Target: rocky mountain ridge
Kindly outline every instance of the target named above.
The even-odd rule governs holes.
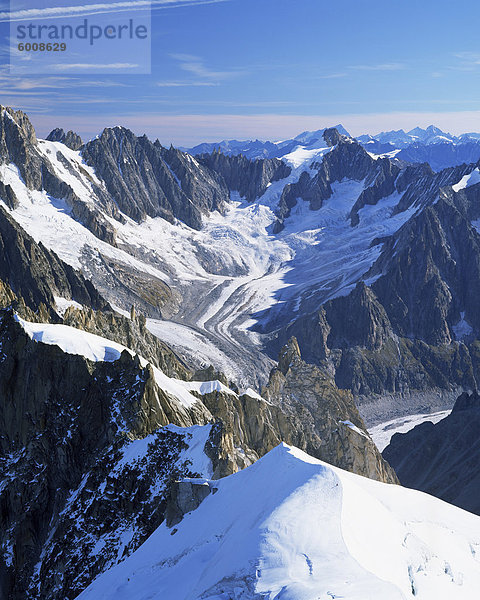
[[[480,483],[478,472],[479,439],[478,432],[480,424],[480,397],[476,391],[469,394],[464,392],[457,399],[451,413],[446,418],[435,424],[427,422],[417,426],[405,434],[395,434],[382,454],[395,466],[403,485],[426,492],[478,515],[480,511],[479,493]]]
[[[219,385],[185,382],[184,389],[192,389],[190,406],[165,385],[150,365],[143,367],[138,357],[123,351],[118,359],[94,362],[60,348],[73,333],[52,341],[54,324],[46,327],[44,334],[31,338],[11,311],[3,312],[0,330],[2,349],[0,428],[3,481],[0,497],[4,515],[2,545],[3,558],[2,579],[8,598],[74,598],[94,576],[135,550],[163,520],[171,482],[176,478],[198,476],[221,477],[249,465],[285,438],[349,470],[384,481],[397,481],[394,472],[386,464],[366,432],[350,396],[340,392],[314,368],[302,363],[297,353],[285,368],[285,354],[265,393],[268,400],[246,393],[240,396]],[[189,438],[201,435],[196,452],[208,472],[197,471],[187,451]],[[286,389],[296,391],[295,402],[285,396]],[[305,409],[311,412],[312,423],[305,421]],[[294,340],[284,354],[296,346]],[[299,381],[310,382],[301,389]]]
[[[187,477],[222,477],[248,466],[285,439],[347,469],[381,481],[396,482],[396,477],[370,439],[350,395],[337,389],[326,374],[302,361],[295,339],[286,347],[262,398],[251,391],[237,393],[218,381],[208,381],[209,372],[194,372],[146,329],[146,320],[132,309],[130,319],[114,313],[93,288],[89,297],[82,296],[82,276],[35,242],[5,214],[3,229],[16,237],[7,249],[11,256],[2,272],[2,304],[6,307],[0,314],[0,459],[2,482],[0,488],[1,532],[0,586],[5,598],[74,599],[98,574],[118,563],[139,547],[165,518],[176,479]],[[39,287],[43,295],[29,297],[30,307],[19,292]],[[70,305],[60,313],[56,294],[67,294]],[[21,288],[8,269],[24,271]],[[120,351],[109,338],[136,350]],[[29,256],[21,253],[25,246],[31,250]],[[77,308],[80,298],[88,308]]]
[[[282,444],[244,471],[219,481],[206,478],[189,479],[183,482],[184,490],[196,488],[197,506],[172,527],[162,523],[144,545],[121,564],[98,577],[80,596],[80,600],[126,600],[156,596],[181,600],[192,598],[206,600],[256,600],[262,596],[309,600],[336,597],[381,600],[414,597],[420,600],[432,600],[444,597],[467,600],[475,597],[480,576],[478,568],[479,518],[419,492],[383,484],[350,474],[315,459],[291,446]]]

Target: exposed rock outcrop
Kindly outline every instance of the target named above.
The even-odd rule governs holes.
[[[278,221],[275,230],[280,231],[283,227],[283,222],[290,214],[291,209],[296,205],[297,199],[301,198],[309,203],[312,210],[318,210],[333,193],[332,186],[335,182],[339,182],[346,178],[358,181],[366,180],[371,188],[370,192],[365,191],[352,211],[352,225],[356,225],[358,221],[357,211],[367,203],[375,203],[386,194],[393,192],[393,184],[400,169],[387,159],[377,161],[368,154],[359,143],[333,129],[328,129],[324,134],[325,143],[332,147],[320,163],[313,162],[310,169],[317,170],[316,174],[312,176],[306,171],[301,174],[298,182],[286,185],[283,191],[277,210]]]
[[[0,181],[0,197],[11,210],[15,209],[18,205],[18,200],[14,191],[10,184],[5,184]]]
[[[65,200],[71,206],[73,216],[85,225],[95,235],[108,243],[115,244],[115,230],[91,201],[88,205],[81,201],[70,186],[58,176],[52,163],[48,157],[48,153],[42,152],[33,127],[27,116],[22,112],[0,106],[0,163],[5,164],[13,164],[18,170],[20,175],[28,190],[44,191],[56,198]],[[9,208],[13,209],[17,207],[18,201],[13,190],[10,185],[0,181],[0,196],[6,203]],[[92,201],[95,194],[98,200],[105,200],[105,194],[97,184],[92,181]],[[72,172],[72,168],[68,160],[59,152],[56,157],[65,163],[66,168]],[[73,133],[69,132],[68,140],[72,146],[77,145],[80,138],[76,139]],[[73,172],[72,176],[77,179],[80,174]],[[82,175],[90,176],[84,171]]]
[[[250,464],[282,442],[295,445],[315,457],[352,472],[382,481],[397,482],[395,473],[383,459],[368,434],[356,407],[351,393],[337,388],[328,373],[313,365],[305,363],[301,358],[297,342],[293,337],[280,353],[278,366],[271,373],[269,382],[260,397],[246,393],[239,395],[216,392],[202,395],[202,401],[212,414],[219,420],[214,429],[216,455],[212,460],[216,477],[233,472]]]
[[[61,142],[69,148],[75,151],[79,150],[83,144],[82,140],[80,136],[74,132],[70,130],[66,132],[61,128],[56,128],[50,132],[46,139],[50,141]]]
[[[480,456],[480,397],[476,391],[470,394],[465,392],[458,398],[450,415],[436,424],[427,421],[404,434],[396,433],[382,454],[395,468],[401,482],[405,486],[426,492],[474,513],[480,515],[480,475],[478,467]]]
[[[265,192],[269,184],[287,177],[291,172],[291,168],[284,162],[276,158],[251,160],[242,155],[229,156],[217,151],[210,154],[203,154],[196,157],[198,161],[221,175],[230,191],[236,191],[249,202],[253,201]]]
[[[0,279],[9,285],[13,292],[22,297],[27,305],[33,310],[37,310],[42,303],[48,307],[53,307],[55,303],[54,296],[59,296],[69,299],[74,299],[83,305],[102,310],[109,307],[108,303],[103,299],[91,283],[78,272],[58,258],[56,254],[45,248],[42,244],[37,244],[0,206]]]
[[[2,312],[0,323],[0,336],[2,343],[0,378],[0,459],[3,485],[0,494],[1,545],[8,598],[62,599],[73,598],[107,564],[118,561],[127,548],[136,548],[163,519],[164,501],[171,478],[196,474],[180,456],[185,440],[181,431],[158,429],[170,423],[183,427],[209,421],[212,416],[199,401],[190,408],[180,405],[177,399],[158,387],[150,366],[144,368],[125,351],[117,361],[92,363],[83,357],[63,352],[60,348],[31,340],[9,312]],[[122,448],[129,446],[134,439],[146,439],[152,446],[141,465],[125,470],[128,460],[122,458]],[[102,553],[94,547],[102,538],[106,547]]]
[[[90,309],[80,310],[74,307],[68,307],[63,316],[64,324],[117,342],[133,350],[164,372],[168,376],[184,380],[201,379],[165,344],[157,337],[147,330],[145,316],[133,313],[133,318],[129,319],[119,314],[108,311],[94,311]],[[218,377],[210,377],[210,379],[218,379]]]
[[[158,142],[152,143],[146,136],[136,137],[130,130],[120,127],[105,129],[99,137],[87,143],[82,150],[82,154],[87,164],[95,168],[97,175],[103,180],[112,199],[111,204],[117,203],[122,212],[138,222],[142,221],[146,216],[163,218],[171,222],[177,218],[193,228],[200,229],[202,222],[202,215],[211,210],[223,210],[223,205],[228,199],[228,191],[223,181],[206,167],[201,165],[193,158],[174,150],[166,151]],[[172,168],[167,162],[167,158],[173,162]]]
[[[372,395],[393,394],[400,396],[427,393],[431,390],[442,390],[449,396],[458,390],[477,388],[480,366],[477,340],[480,330],[480,314],[477,300],[480,293],[480,236],[471,222],[478,215],[478,192],[474,186],[458,193],[447,187],[441,190],[438,201],[420,211],[405,223],[393,236],[378,241],[382,246],[381,255],[364,277],[371,284],[359,283],[349,295],[326,302],[313,314],[301,316],[279,333],[279,345],[293,335],[297,337],[302,351],[307,360],[324,365],[332,371],[339,387],[352,390],[361,403],[372,401]],[[426,404],[425,409],[444,406],[439,398],[440,404]]]
[[[0,386],[0,460],[4,484],[0,492],[1,550],[5,564],[2,572],[9,598],[62,600],[74,597],[100,572],[137,548],[167,516],[171,526],[203,499],[205,490],[172,483],[185,477],[206,476],[190,461],[203,450],[197,439],[195,453],[189,461],[188,442],[199,435],[205,456],[211,460],[210,477],[220,477],[246,467],[282,441],[294,442],[323,459],[344,468],[383,481],[396,482],[394,473],[379,455],[371,441],[348,393],[339,391],[317,368],[302,362],[294,339],[285,349],[265,391],[266,399],[222,390],[199,395],[199,401],[188,408],[158,385],[151,366],[142,367],[138,359],[125,351],[116,362],[91,362],[79,355],[66,354],[59,347],[32,341],[9,311],[2,312],[0,322],[1,355]],[[101,329],[109,320],[91,321]],[[170,359],[164,358],[164,363],[175,371]],[[209,423],[203,432],[194,426]],[[191,428],[183,431],[170,425]]]
[[[63,199],[70,205],[73,217],[80,222],[98,238],[111,245],[116,246],[116,231],[112,224],[107,220],[102,212],[92,203],[87,204],[76,195],[71,186],[57,177],[49,164],[42,164],[42,187],[51,197]],[[92,190],[100,191],[100,187],[93,185]],[[100,193],[98,197],[103,198],[104,194]],[[61,156],[59,152],[56,157]]]
[[[351,392],[338,389],[327,372],[314,365],[306,363],[301,359],[299,348],[296,340],[293,337],[282,351],[278,367],[272,371],[269,382],[264,392],[265,398],[284,412],[288,417],[292,418],[296,425],[286,442],[296,445],[313,456],[352,472],[383,481],[392,482],[397,481],[394,471],[384,462],[368,434],[356,407]]]
[[[167,527],[172,527],[181,521],[184,515],[189,512],[196,509],[206,497],[212,493],[212,487],[210,482],[188,481],[176,481],[171,485],[170,492],[170,496],[168,500],[165,516]]]
[[[36,148],[37,140],[34,128],[25,113],[0,106],[0,163],[5,164],[14,163],[18,168],[25,183],[29,189],[41,189],[42,182],[41,177],[41,172],[42,160]]]

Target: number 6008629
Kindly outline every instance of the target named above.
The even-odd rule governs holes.
[[[19,43],[17,47],[18,51],[31,51],[38,52],[36,51],[45,52],[43,51],[51,52],[66,51],[67,48],[66,43],[62,42],[62,43],[57,42],[53,43],[45,43]]]

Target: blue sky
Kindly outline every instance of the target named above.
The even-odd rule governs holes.
[[[436,1],[318,0],[230,0],[206,2],[202,0],[157,0],[152,7],[152,52],[151,75],[107,73],[75,74],[10,75],[6,64],[0,75],[1,103],[26,110],[42,136],[55,126],[74,129],[88,139],[107,126],[122,124],[167,144],[189,145],[226,138],[287,138],[306,129],[317,129],[340,121],[354,134],[434,123],[451,133],[480,130],[480,4],[472,1]],[[12,1],[11,11],[54,5],[46,0]],[[8,22],[0,23],[5,38],[4,53],[8,43]],[[113,19],[120,14],[111,3],[104,2]],[[62,6],[85,5],[89,2],[62,0]]]

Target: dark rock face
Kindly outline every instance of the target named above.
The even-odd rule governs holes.
[[[452,391],[456,386],[470,387],[475,384],[475,373],[479,365],[476,343],[468,345],[452,343],[441,345],[430,345],[421,340],[399,336],[373,289],[361,283],[348,296],[335,299],[327,303],[316,313],[297,319],[283,332],[284,336],[295,335],[307,360],[322,365],[334,373],[336,383],[341,389],[350,389],[361,402],[368,401],[373,394],[419,392],[435,388]]]
[[[266,399],[279,408],[293,424],[284,439],[287,443],[295,445],[313,456],[342,468],[370,478],[393,483],[397,481],[394,471],[383,460],[368,434],[349,391],[338,389],[327,372],[313,365],[305,363],[301,358],[297,340],[293,337],[282,350],[277,368],[272,371],[269,382],[263,393]]]
[[[267,159],[249,160],[244,155],[228,156],[219,152],[214,152],[211,154],[205,154],[197,156],[199,162],[222,176],[229,190],[239,192],[240,196],[246,198],[247,202],[252,202],[263,194],[266,190],[269,184],[285,178],[289,176],[291,172],[291,168],[282,161],[277,159]]]
[[[111,225],[94,205],[88,206],[77,197],[72,188],[58,177],[53,166],[48,158],[40,152],[34,129],[27,116],[20,111],[16,112],[9,108],[0,107],[0,161],[7,164],[14,163],[27,187],[31,190],[44,191],[56,198],[65,200],[72,207],[72,215],[81,222],[100,239],[115,246],[115,231]],[[0,196],[12,210],[17,207],[18,201],[11,187],[0,182]],[[94,192],[100,200],[105,198],[105,193],[94,183]],[[59,152],[57,158],[69,165],[64,156]]]
[[[8,184],[5,185],[3,182],[0,182],[0,197],[11,210],[15,209],[18,205],[18,200],[12,187]]]
[[[347,296],[327,302],[314,313],[300,317],[281,332],[279,342],[283,342],[295,334],[306,359],[318,363],[326,362],[334,372],[337,385],[351,390],[357,395],[366,397],[372,394],[401,393],[439,388],[447,391],[476,388],[478,378],[478,337],[480,333],[480,313],[477,300],[480,293],[480,236],[470,222],[478,216],[479,185],[455,193],[448,187],[437,190],[438,201],[415,214],[393,236],[377,241],[383,245],[381,255],[364,278],[374,280],[370,287],[360,284]],[[428,195],[433,191],[429,184]]]
[[[458,398],[450,415],[436,424],[427,422],[417,426],[407,433],[394,435],[389,446],[384,450],[383,455],[394,467],[403,485],[429,493],[455,505],[480,515],[480,473],[478,467],[480,456],[480,396],[474,392],[470,394],[464,393]]]
[[[400,167],[392,161],[378,158],[376,167],[368,177],[367,175],[366,187],[360,195],[352,208],[350,216],[352,226],[358,225],[359,221],[358,211],[366,205],[376,205],[380,199],[387,197],[396,191],[396,181],[400,171]]]
[[[392,213],[395,214],[406,210],[410,207],[423,208],[434,203],[438,196],[444,193],[443,189],[456,183],[466,174],[472,173],[476,165],[463,165],[453,168],[449,168],[438,173],[434,173],[429,165],[421,165],[407,166],[399,175],[396,184],[397,191],[403,195]]]
[[[225,204],[228,200],[228,190],[225,182],[220,174],[189,155],[182,152],[172,146],[168,149],[162,147],[157,140],[155,147],[160,150],[163,159],[173,175],[176,179],[178,184],[186,195],[203,213],[211,212],[216,210],[223,212]]]
[[[324,157],[321,163],[313,163],[310,168],[318,170],[313,177],[307,172],[303,172],[297,182],[285,186],[279,204],[277,214],[279,220],[276,228],[277,232],[282,229],[283,220],[289,216],[291,210],[299,198],[309,202],[311,210],[318,210],[333,193],[332,184],[347,179],[361,181],[368,178],[368,182],[372,188],[370,192],[366,190],[352,211],[352,225],[358,224],[358,220],[356,216],[357,211],[367,203],[374,204],[382,197],[394,191],[394,180],[400,169],[388,159],[375,161],[363,148],[358,142],[331,129],[325,132],[327,136],[326,141],[333,148]]]
[[[36,149],[37,138],[34,129],[27,116],[22,112],[0,106],[0,161],[5,164],[13,163],[17,166],[24,181],[29,189],[41,189],[41,169],[42,161],[40,156]]]
[[[368,434],[350,392],[338,389],[324,370],[301,360],[297,341],[293,337],[280,353],[278,367],[272,370],[268,384],[262,391],[262,398],[250,396],[247,392],[241,396],[216,392],[202,395],[202,401],[211,413],[218,419],[211,436],[215,450],[212,459],[215,477],[232,473],[250,464],[274,448],[283,441],[299,448],[315,457],[352,472],[381,481],[392,483],[398,482],[394,472],[381,456]],[[244,449],[240,454],[238,448]]]
[[[385,311],[372,289],[360,282],[349,296],[339,298],[324,305],[325,317],[330,329],[327,341],[327,346],[332,349],[347,348],[354,346],[361,346],[371,350],[380,349],[392,333],[391,324]]]
[[[75,151],[79,150],[83,144],[81,137],[74,132],[70,130],[66,132],[61,128],[56,128],[50,132],[46,139],[50,141],[61,142],[69,148]]]
[[[72,210],[72,216],[80,222],[98,238],[116,247],[116,232],[113,226],[104,216],[96,206],[87,204],[79,199],[73,190],[70,185],[59,179],[54,173],[50,166],[43,164],[41,172],[43,189],[52,197],[63,199],[69,204]],[[100,191],[97,185],[93,185],[94,190]],[[100,193],[98,197],[103,198],[104,194]],[[58,152],[57,157],[62,155]]]
[[[148,331],[144,315],[131,314],[133,318],[129,319],[119,314],[108,311],[80,310],[70,306],[63,316],[63,324],[115,341],[131,349],[163,371],[167,376],[183,380],[200,379],[169,347]],[[217,379],[217,377],[210,377],[208,380]]]
[[[383,272],[388,263],[388,272],[371,286],[384,307],[395,330],[399,335],[416,337],[434,345],[449,343],[456,338],[452,328],[459,320],[461,311],[476,332],[480,331],[480,316],[477,299],[480,288],[480,236],[452,202],[441,198],[436,204],[427,208],[417,216],[409,220],[386,245],[380,258],[367,276]]]
[[[0,378],[0,459],[3,485],[0,494],[1,547],[6,566],[7,598],[72,599],[107,565],[119,561],[122,552],[138,547],[162,520],[169,480],[173,477],[195,475],[186,464],[179,463],[181,449],[186,447],[183,435],[158,428],[169,423],[185,426],[208,421],[211,416],[199,402],[190,409],[181,408],[177,401],[157,387],[150,367],[141,368],[138,361],[126,352],[114,363],[92,363],[80,356],[66,354],[57,347],[31,341],[9,313],[3,312],[0,324],[2,347]],[[142,465],[134,468],[122,467],[122,448],[134,440],[153,434],[151,446]],[[105,552],[94,551],[100,537],[106,544]],[[121,545],[122,531],[132,533],[126,544]]]
[[[332,147],[348,139],[348,137],[342,134],[335,128],[327,128],[323,133],[323,138],[326,142],[327,146]]]
[[[167,527],[172,527],[181,521],[184,515],[189,512],[196,509],[207,496],[213,491],[209,481],[203,483],[188,481],[179,481],[172,484],[170,491],[170,497],[167,503],[166,514],[166,523]]]
[[[7,283],[16,294],[23,297],[27,306],[36,311],[42,303],[49,308],[54,306],[54,295],[72,299],[86,306],[101,310],[108,308],[108,304],[98,293],[92,284],[70,266],[63,262],[52,252],[46,249],[42,244],[38,244],[27,234],[9,217],[4,209],[0,207],[0,279]]]
[[[457,413],[461,411],[480,410],[480,396],[476,390],[470,394],[466,392],[462,393],[458,398],[452,410],[452,413]]]
[[[94,168],[98,176],[102,178],[110,195],[126,215],[139,222],[147,216],[164,218],[172,223],[176,217],[195,229],[201,228],[201,216],[211,210],[223,210],[223,203],[228,201],[228,191],[222,181],[206,167],[202,167],[196,160],[175,150],[165,151],[159,143],[152,144],[145,136],[138,138],[128,129],[117,127],[113,129],[105,129],[100,137],[87,143],[82,152],[85,161]],[[167,163],[167,159],[174,161],[172,167]],[[175,166],[178,171],[178,176],[174,170]]]

